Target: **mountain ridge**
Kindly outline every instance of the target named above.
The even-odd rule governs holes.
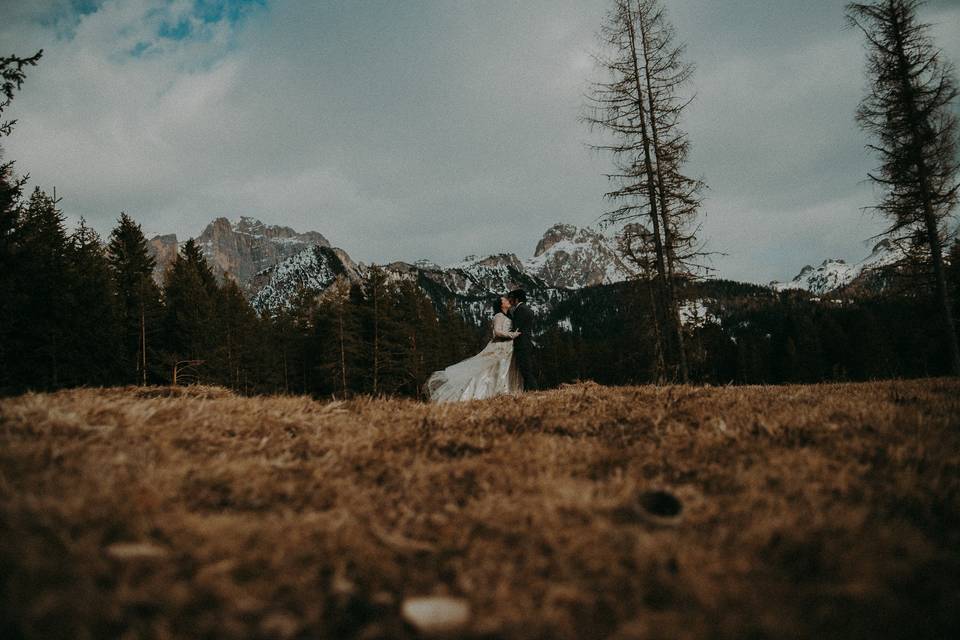
[[[393,278],[415,280],[435,302],[452,302],[469,316],[478,315],[491,296],[518,287],[529,289],[533,305],[541,305],[560,296],[558,292],[624,281],[633,275],[616,253],[614,241],[593,228],[561,223],[551,225],[539,240],[532,256],[522,258],[512,253],[468,256],[456,263],[444,265],[425,260],[412,262],[398,261],[382,265],[368,265],[354,262],[345,250],[332,246],[323,234],[313,231],[302,233],[283,225],[268,225],[256,218],[244,217],[234,220],[220,217],[213,220],[195,239],[217,276],[236,280],[259,312],[273,314],[289,306],[294,295],[305,288],[318,296],[340,276],[356,284],[366,279],[372,267],[382,269]],[[155,235],[148,243],[157,263],[154,275],[158,282],[177,254],[179,242],[175,234]]]
[[[876,244],[869,255],[860,261],[850,264],[841,259],[826,259],[817,267],[808,264],[789,282],[771,282],[769,286],[777,291],[802,290],[812,294],[822,296],[851,286],[874,275],[882,270],[896,266],[906,258],[905,252],[886,238]]]

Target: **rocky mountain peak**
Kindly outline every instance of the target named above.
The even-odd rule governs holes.
[[[420,283],[431,297],[439,296],[438,300],[452,301],[480,317],[487,313],[487,304],[490,297],[520,286],[527,290],[533,304],[543,304],[569,290],[622,281],[631,275],[616,253],[614,241],[593,229],[557,223],[547,231],[537,245],[534,258],[523,259],[512,253],[491,254],[485,257],[469,256],[456,265],[441,266],[428,261],[398,262],[381,266],[391,277]],[[344,251],[331,247],[329,242],[318,232],[301,233],[289,227],[266,224],[256,218],[242,217],[234,221],[221,217],[212,221],[196,239],[216,274],[237,280],[258,310],[272,312],[284,308],[304,286],[319,295],[336,280],[364,282],[369,268],[354,263]],[[179,248],[176,236],[158,236],[151,241],[151,247],[158,260],[160,274],[174,258]]]
[[[258,219],[246,216],[241,216],[239,220],[235,223],[231,223],[231,227],[238,233],[245,233],[251,235],[264,235],[266,225]],[[287,227],[282,228],[289,231],[292,236],[296,232]],[[225,218],[218,218],[215,222],[226,220]]]
[[[548,229],[538,244],[533,258],[525,262],[526,270],[555,287],[573,289],[622,281],[630,277],[630,270],[619,257],[615,247],[615,241],[606,237],[598,231],[589,227],[580,228],[569,224],[557,224]]]
[[[483,267],[489,267],[493,268],[500,267],[511,267],[518,270],[522,270],[523,266],[520,260],[515,254],[509,253],[505,254],[500,254],[492,255],[480,260],[476,260],[476,264]]]
[[[156,235],[148,241],[148,248],[155,261],[153,276],[155,282],[162,284],[164,274],[167,268],[174,260],[179,249],[178,239],[176,234],[167,234],[163,235]]]
[[[265,224],[261,220],[244,216],[234,223],[223,217],[213,220],[196,239],[218,275],[229,276],[241,283],[249,283],[256,273],[273,266],[309,247],[316,246],[330,247],[330,243],[318,232],[300,233],[289,227]]]
[[[221,277],[230,277],[245,287],[249,287],[255,275],[310,247],[330,247],[330,243],[322,234],[313,231],[301,233],[289,227],[276,225],[268,225],[255,218],[244,216],[235,221],[222,216],[211,221],[196,239],[215,274]],[[177,237],[173,234],[155,237],[148,242],[157,263],[154,275],[158,282],[162,280],[163,273],[173,261],[179,249]]]
[[[534,257],[538,257],[560,242],[564,241],[575,242],[580,231],[578,227],[570,224],[558,223],[549,228],[538,243],[534,253]]]

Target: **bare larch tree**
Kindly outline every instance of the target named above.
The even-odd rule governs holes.
[[[655,327],[657,339],[670,342],[677,372],[684,382],[688,381],[683,329],[679,312],[677,281],[689,273],[693,258],[700,254],[695,227],[703,181],[685,176],[683,169],[691,147],[686,132],[680,127],[681,115],[693,98],[684,98],[682,93],[693,72],[693,66],[683,60],[685,46],[676,43],[675,30],[666,18],[661,0],[615,0],[600,33],[605,52],[597,57],[598,64],[606,72],[606,79],[593,85],[584,122],[611,135],[612,142],[594,145],[595,149],[611,153],[616,171],[606,176],[617,186],[605,196],[618,205],[603,218],[609,224],[634,223],[625,225],[623,233],[641,230],[645,238],[628,239],[620,245],[651,251],[651,258],[639,260],[642,274],[652,262],[656,296],[655,317],[662,326]],[[665,353],[665,345],[657,343],[658,353]]]
[[[958,136],[957,116],[951,107],[958,94],[953,67],[933,44],[929,26],[918,20],[917,13],[923,2],[919,0],[879,0],[872,3],[851,3],[846,6],[847,23],[860,29],[866,37],[867,71],[871,85],[855,116],[863,129],[872,135],[874,142],[866,146],[880,157],[880,166],[868,177],[885,192],[882,201],[874,208],[891,222],[884,235],[908,250],[908,254],[930,275],[942,318],[946,349],[954,375],[960,375],[960,352],[944,269],[943,248],[950,238],[947,225],[958,199],[960,165],[957,154]]]

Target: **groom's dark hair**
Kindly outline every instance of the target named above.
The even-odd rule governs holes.
[[[512,301],[519,302],[526,302],[526,294],[524,290],[520,289],[515,289],[509,293],[507,297]]]

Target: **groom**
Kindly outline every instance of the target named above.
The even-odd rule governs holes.
[[[538,390],[538,382],[534,371],[532,335],[535,318],[533,312],[526,303],[526,293],[521,289],[517,289],[510,292],[507,297],[511,304],[509,313],[513,323],[513,330],[521,333],[514,341],[514,352],[518,369],[523,381],[525,391]]]

